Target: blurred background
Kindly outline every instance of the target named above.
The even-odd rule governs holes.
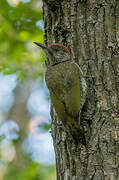
[[[42,50],[34,45],[33,40],[44,44],[44,27],[42,11],[42,0],[0,0],[0,180],[56,180],[55,165],[55,158],[52,139],[50,131],[51,126],[49,94],[44,79],[44,70],[45,72],[44,62],[46,57]]]

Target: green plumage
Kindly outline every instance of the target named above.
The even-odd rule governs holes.
[[[67,62],[56,64],[58,65],[51,66],[47,68],[46,75],[45,77],[47,86],[50,92],[51,100],[59,117],[62,118],[63,118],[67,115],[73,118],[78,117],[80,109],[80,104],[81,98],[80,87],[79,72],[79,68],[76,63],[69,61],[65,61]]]
[[[63,122],[64,126],[66,125],[64,124],[68,124],[71,130],[71,134],[79,140],[81,138],[83,131],[83,130],[80,126],[79,117],[81,101],[81,86],[80,77],[79,77],[81,73],[78,65],[74,62],[70,60],[63,63],[60,63],[53,66],[48,67],[46,73],[45,78],[47,86],[50,92],[51,101],[60,120]]]

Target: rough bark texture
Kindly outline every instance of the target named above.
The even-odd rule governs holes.
[[[71,49],[74,61],[79,64],[84,74],[88,84],[88,88],[87,99],[81,115],[81,122],[85,129],[85,133],[87,145],[87,149],[80,144],[76,146],[72,138],[68,136],[60,120],[57,116],[53,107],[51,112],[52,118],[52,134],[54,142],[54,146],[56,155],[56,160],[57,180],[119,180],[119,0],[48,0],[44,2],[44,10],[45,36],[46,44],[50,44],[53,42],[61,42]]]

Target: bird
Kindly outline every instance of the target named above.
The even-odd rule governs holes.
[[[41,47],[46,54],[47,56],[46,64],[45,81],[50,93],[51,102],[55,110],[58,117],[65,127],[68,126],[70,130],[70,133],[72,136],[76,141],[76,142],[80,141],[84,141],[86,140],[81,140],[84,135],[84,130],[80,123],[80,116],[82,108],[85,102],[87,89],[87,85],[81,69],[77,63],[75,63],[74,59],[73,61],[72,54],[68,48],[64,45],[60,43],[55,43],[48,45],[49,46],[37,42],[33,42],[38,46]]]

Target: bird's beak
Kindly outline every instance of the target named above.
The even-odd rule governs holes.
[[[53,53],[52,52],[51,48],[43,44],[37,42],[33,42],[38,46],[41,47],[45,52],[49,54],[49,53]]]
[[[43,49],[47,49],[47,46],[44,45],[37,42],[33,42],[38,46],[39,46]]]

